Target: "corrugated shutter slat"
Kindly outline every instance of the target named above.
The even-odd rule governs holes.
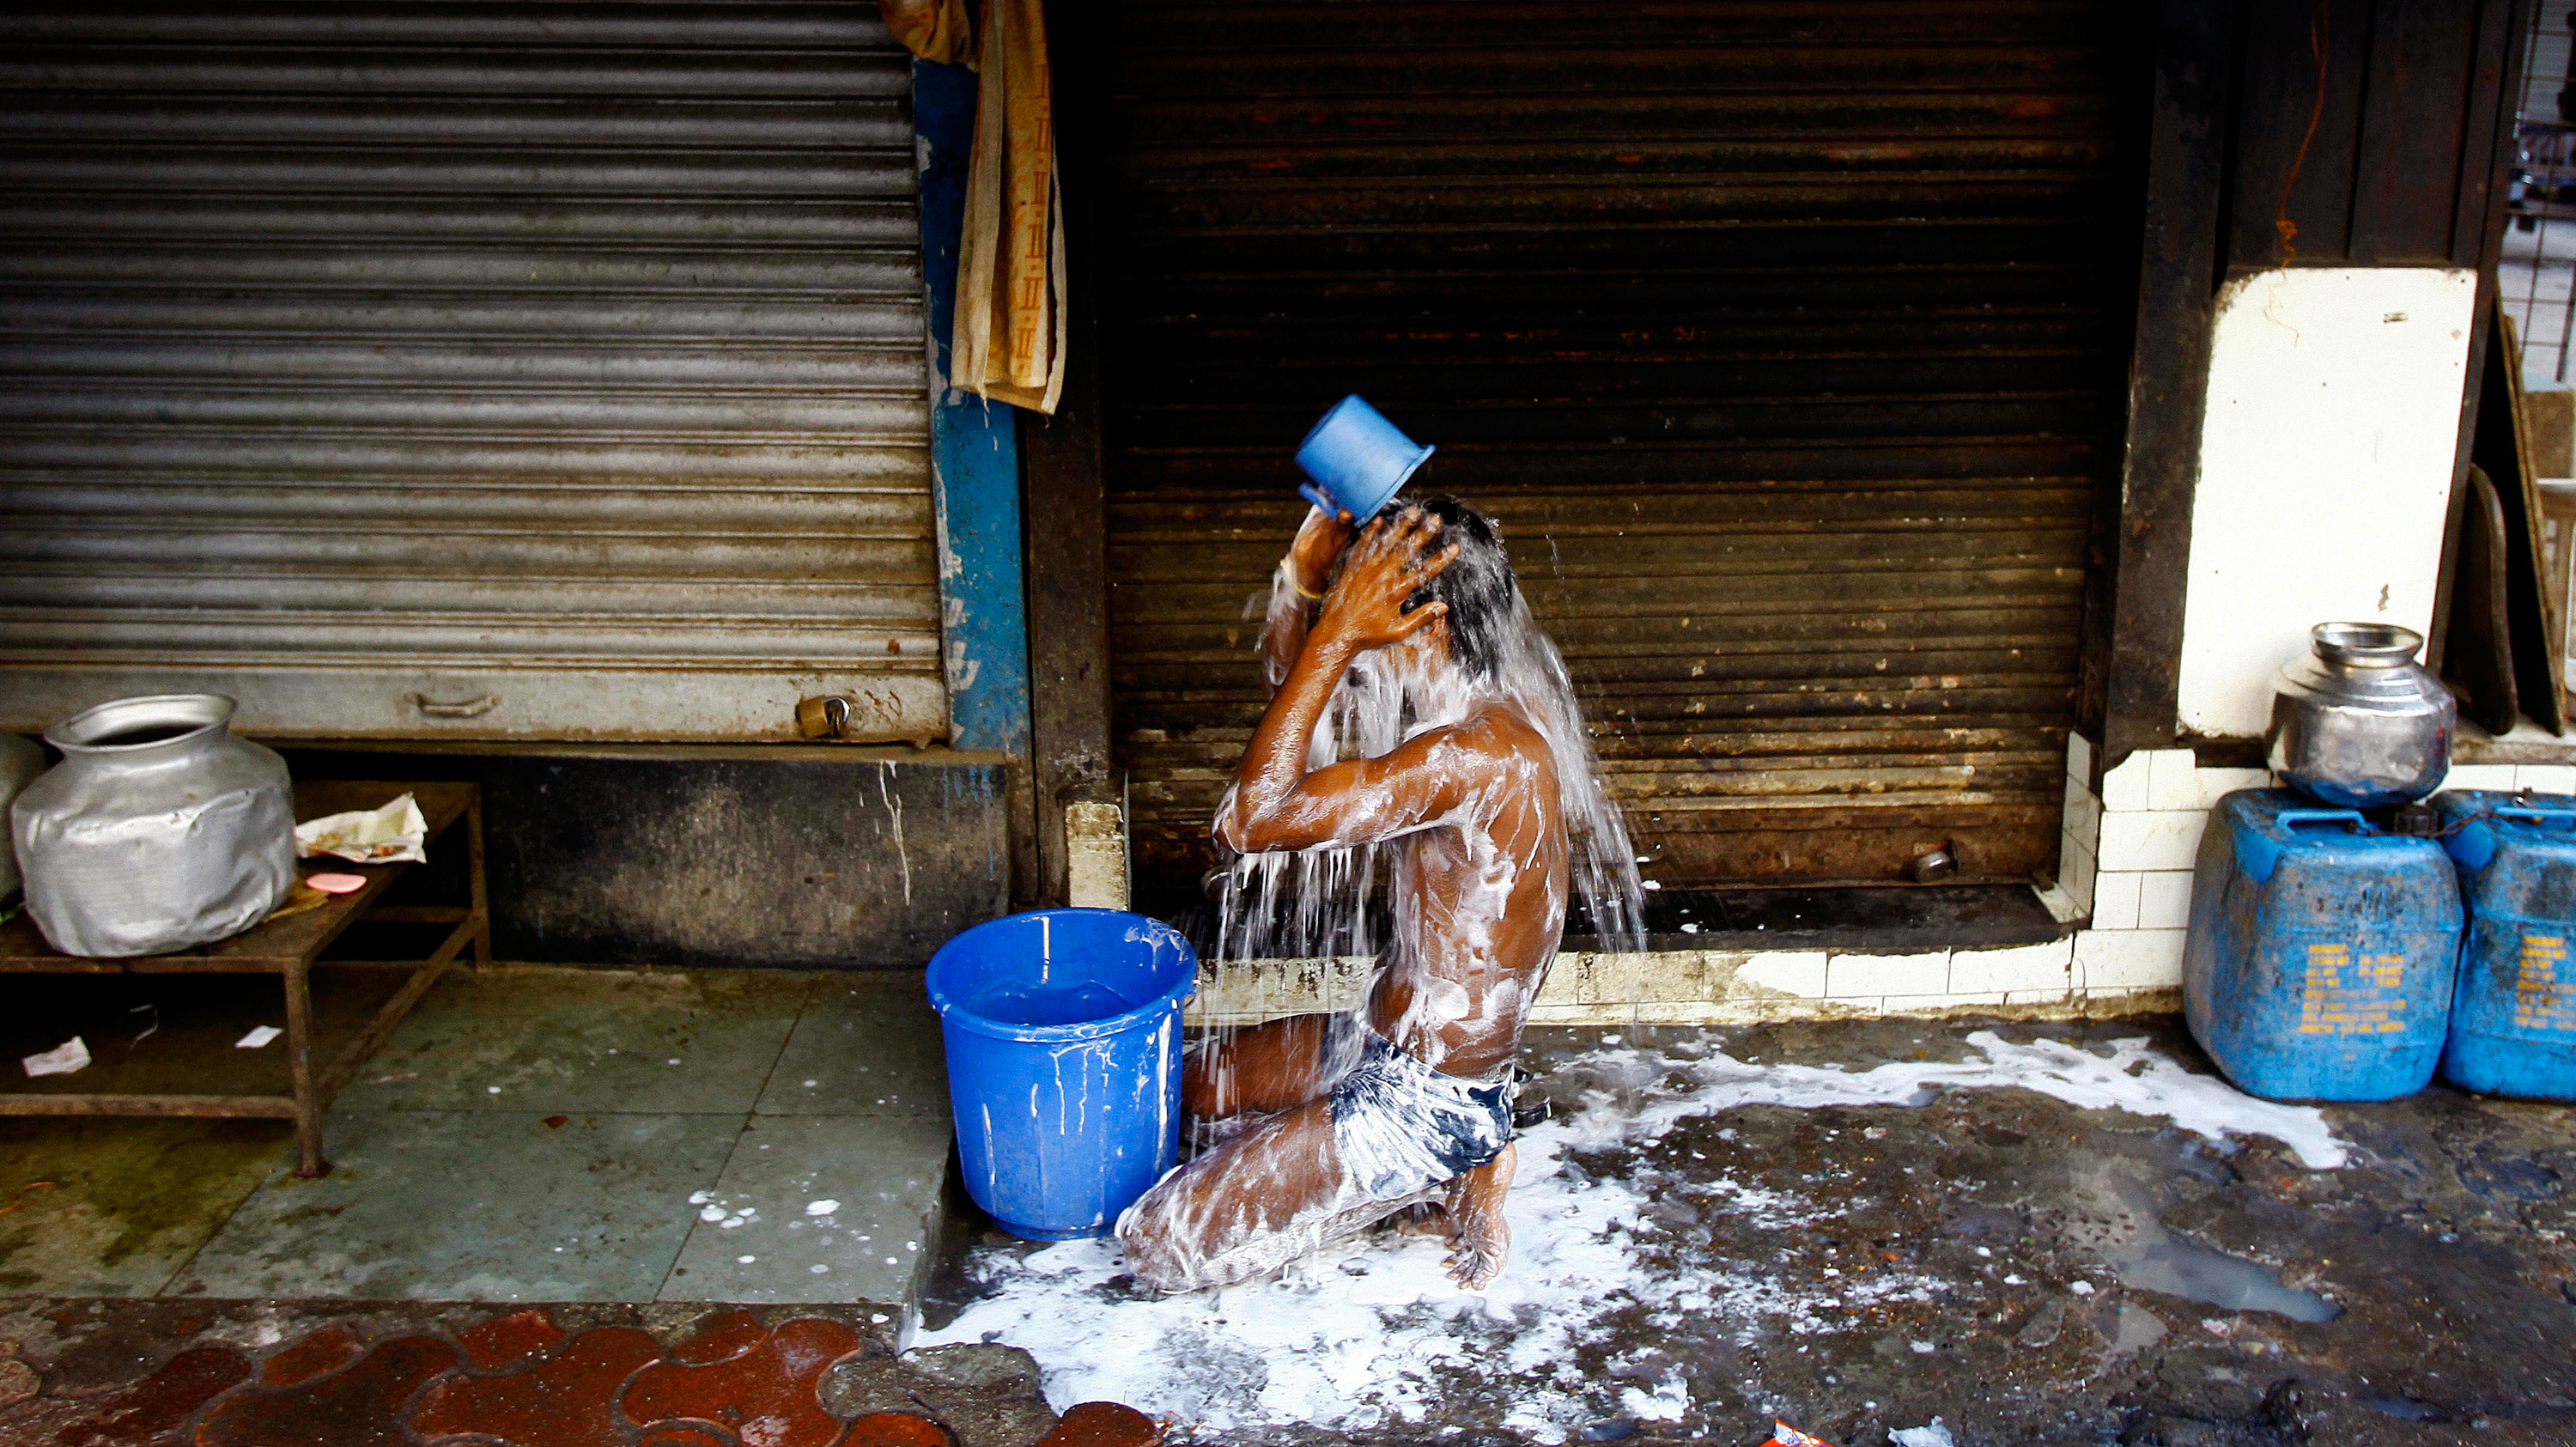
[[[275,735],[691,739],[792,738],[795,699],[829,689],[860,697],[860,725],[880,737],[944,737],[908,58],[865,6],[822,4],[378,3],[17,7],[0,21],[0,663],[0,725],[27,728],[115,693],[208,687],[239,696],[244,726]]]
[[[1185,888],[1207,861],[1207,819],[1262,706],[1246,611],[1301,512],[1288,453],[1327,404],[1355,390],[1440,451],[1420,480],[1498,516],[1530,596],[1588,695],[1609,785],[1668,881],[1895,881],[1921,851],[1954,841],[1970,879],[2026,878],[2055,855],[2089,527],[2114,459],[2135,199],[2117,174],[2125,12],[2091,0],[1709,0],[1601,8],[1449,3],[1287,4],[1128,3],[1115,9],[1103,246],[1115,722],[1147,888]]]

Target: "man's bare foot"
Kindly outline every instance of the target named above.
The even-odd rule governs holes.
[[[1443,1212],[1452,1244],[1447,1259],[1449,1276],[1467,1290],[1483,1290],[1499,1276],[1508,1256],[1510,1235],[1503,1209],[1516,1163],[1516,1149],[1508,1144],[1496,1159],[1463,1175],[1452,1184]]]

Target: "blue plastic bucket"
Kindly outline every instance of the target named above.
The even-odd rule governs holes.
[[[1417,444],[1356,394],[1344,397],[1313,426],[1296,453],[1296,461],[1313,481],[1298,489],[1305,498],[1326,513],[1349,510],[1355,522],[1364,523],[1380,511],[1431,454],[1435,447]]]
[[[941,1019],[961,1168],[970,1197],[1002,1226],[1025,1239],[1057,1240],[1106,1234],[1125,1208],[1176,1164],[1180,1107],[1182,1004],[1196,989],[1196,953],[1177,930],[1140,914],[1096,909],[1047,909],[1006,916],[963,931],[938,948],[927,967],[927,992]]]

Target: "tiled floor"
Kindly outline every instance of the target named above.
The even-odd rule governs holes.
[[[990,1344],[951,1345],[896,1355],[889,1316],[860,1307],[676,1308],[643,1305],[492,1306],[338,1302],[287,1303],[128,1301],[0,1303],[0,1441],[15,1447],[765,1447],[1153,1447],[1161,1425],[1114,1403],[1074,1405],[1060,1421],[1040,1393],[1038,1365],[1023,1351]]]
[[[289,1134],[279,1123],[10,1119],[0,1129],[0,1293],[520,1301],[911,1302],[935,1233],[950,1139],[937,1024],[914,975],[827,975],[757,971],[646,972],[508,967],[444,979],[329,1113],[326,1141],[335,1169],[320,1181],[293,1178]],[[95,1088],[112,1089],[142,1075],[188,1077],[194,1090],[237,1088],[209,1073],[275,1070],[279,1052],[205,1048],[261,1021],[256,981],[229,998],[217,990],[168,1007],[169,1033],[102,1047]]]

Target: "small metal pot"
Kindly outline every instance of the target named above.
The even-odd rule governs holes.
[[[2311,629],[2312,654],[2281,669],[2267,740],[2268,764],[2284,783],[2326,804],[2362,808],[2415,801],[2438,789],[2448,771],[2457,704],[2447,687],[2414,660],[2423,638],[2409,629],[2377,623],[2324,623]]]
[[[295,876],[292,803],[287,767],[276,753],[229,733],[233,699],[201,694],[131,698],[103,704],[51,726],[43,735],[64,760],[22,791],[9,809],[17,858],[24,873],[28,914],[55,949],[84,957],[123,957],[164,953],[229,937],[260,921],[284,898]]]
[[[31,741],[12,733],[0,732],[0,811],[5,811],[27,784],[45,769],[45,757],[42,749]],[[20,873],[15,862],[14,849],[4,840],[0,840],[0,903],[4,903],[17,894],[20,887]]]

